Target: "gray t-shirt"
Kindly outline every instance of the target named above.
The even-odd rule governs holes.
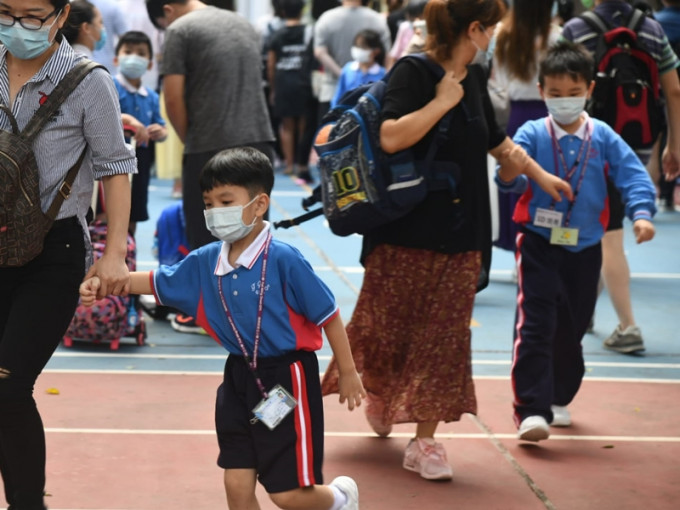
[[[188,119],[188,125],[185,143],[185,153],[201,153],[254,143],[274,141],[262,87],[260,44],[258,36],[247,20],[232,12],[210,6],[189,12],[174,21],[167,30],[160,72],[164,75],[180,74],[185,76],[185,97]]]
[[[386,54],[390,51],[391,41],[389,29],[385,18],[378,13],[366,7],[349,7],[341,6],[325,12],[318,20],[315,26],[314,48],[326,47],[330,55],[341,68],[351,60],[351,49],[356,34],[362,30],[369,29],[375,31],[381,35]],[[319,99],[322,103],[332,100],[338,81],[338,77],[326,71]]]

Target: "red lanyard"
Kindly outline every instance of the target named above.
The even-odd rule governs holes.
[[[571,169],[568,168],[564,154],[555,135],[553,123],[548,120],[549,130],[553,144],[554,163],[555,173],[559,178],[559,164],[561,163],[565,173],[564,181],[570,182],[582,161],[581,170],[574,194],[573,200],[569,203],[565,221],[565,227],[568,227],[573,207],[576,201],[584,179],[589,158],[592,139],[590,131],[590,123],[586,123],[584,138],[581,144],[578,155]],[[555,206],[555,202],[553,199],[550,209],[553,210]]]
[[[231,313],[227,305],[222,289],[222,275],[218,280],[218,289],[221,301],[228,321],[236,338],[242,353],[250,369],[255,377],[257,385],[263,396],[266,399],[268,395],[257,373],[257,357],[261,333],[261,327],[263,312],[263,306],[265,290],[265,280],[269,249],[271,238],[271,233],[268,233],[265,243],[259,289],[259,295],[253,353],[252,360],[248,354],[244,341],[236,326]]]

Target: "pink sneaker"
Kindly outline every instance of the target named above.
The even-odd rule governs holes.
[[[372,393],[368,392],[365,401],[365,412],[368,423],[377,435],[381,437],[386,437],[392,432],[392,425],[384,422],[383,420],[384,412],[384,401]]]
[[[420,476],[428,480],[450,480],[453,474],[452,469],[448,462],[445,450],[442,444],[434,441],[434,439],[425,439],[415,438],[410,441],[406,449],[404,457],[403,466],[405,469],[419,473]]]

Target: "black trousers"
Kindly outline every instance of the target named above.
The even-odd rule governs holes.
[[[543,416],[548,422],[552,421],[551,405],[565,406],[571,402],[579,389],[585,371],[581,342],[593,313],[597,297],[597,286],[602,260],[600,243],[576,253],[552,244],[547,240],[532,232],[524,231],[518,235],[518,290],[513,352],[512,383],[514,394],[515,420],[518,425],[524,418],[534,415]]]
[[[185,218],[185,227],[189,248],[193,250],[210,243],[216,241],[205,225],[204,206],[199,181],[200,172],[209,160],[220,151],[216,150],[202,153],[185,154],[183,158],[182,179],[183,207]],[[268,157],[273,165],[274,157],[273,143],[265,142],[263,143],[248,144],[248,146],[261,151]],[[267,214],[264,219],[269,219]]]
[[[33,397],[33,388],[36,380],[61,340],[73,316],[78,300],[78,288],[85,271],[85,249],[82,229],[75,218],[57,221],[47,235],[42,253],[26,265],[18,268],[0,268],[0,467],[7,501],[11,510],[43,510],[45,506],[43,500],[45,481],[45,438],[43,425]]]

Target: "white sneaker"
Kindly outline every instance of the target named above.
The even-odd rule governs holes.
[[[336,487],[346,495],[347,499],[347,503],[342,506],[340,510],[359,510],[359,500],[358,487],[356,483],[352,478],[345,476],[339,476],[329,484]]]
[[[552,405],[551,410],[553,413],[553,419],[550,425],[556,427],[568,427],[572,425],[571,417],[570,412],[566,406],[562,406]]]
[[[548,439],[549,435],[549,427],[547,421],[541,416],[536,415],[534,416],[530,416],[522,420],[518,432],[518,438],[522,440],[537,442],[541,440]]]
[[[405,451],[403,463],[403,467],[407,470],[417,472],[423,478],[429,480],[451,480],[453,474],[452,469],[447,460],[446,452],[442,444],[436,442],[432,439],[425,439],[415,438],[410,441]]]

